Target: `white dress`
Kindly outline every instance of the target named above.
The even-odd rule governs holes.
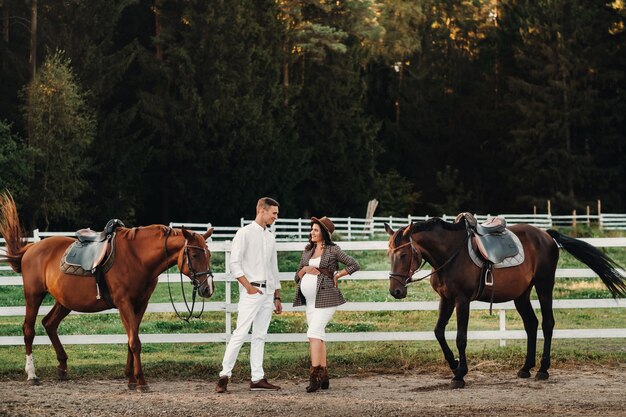
[[[300,289],[306,301],[306,314],[308,326],[307,337],[318,339],[325,340],[325,328],[337,309],[337,307],[319,308],[315,308],[315,301],[317,290],[317,284],[318,276],[307,273],[301,278]],[[321,257],[309,259],[309,265],[319,269]]]

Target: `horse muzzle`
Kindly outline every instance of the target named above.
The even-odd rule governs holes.
[[[402,299],[406,298],[407,294],[407,290],[406,287],[396,287],[394,288],[390,288],[389,293],[396,299]]]
[[[203,274],[195,274],[198,275],[206,275],[206,279],[200,283],[196,285],[197,290],[199,295],[204,298],[210,298],[213,294],[215,290],[214,284],[213,277],[212,273],[208,272]]]

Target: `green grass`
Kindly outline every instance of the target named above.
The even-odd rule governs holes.
[[[331,376],[340,376],[370,373],[397,373],[412,370],[450,374],[444,362],[437,342],[361,342],[328,344],[328,359]],[[148,381],[158,379],[201,379],[213,382],[217,377],[226,344],[208,344],[144,344],[142,351],[142,362]],[[626,360],[626,352],[622,339],[604,339],[600,345],[591,341],[557,340],[553,342],[552,369],[565,373],[567,368],[582,366],[621,366]],[[93,346],[71,345],[66,347],[69,358],[69,377],[75,379],[124,379],[123,370],[126,359],[126,348],[121,345],[101,345]],[[514,377],[516,371],[523,363],[525,352],[525,341],[508,341],[506,347],[498,347],[498,341],[471,341],[467,350],[470,370],[479,369],[484,372],[506,370]],[[270,378],[304,377],[309,364],[308,343],[272,343],[267,345],[264,367]],[[23,347],[0,347],[0,378],[7,380],[22,380],[24,363]],[[44,379],[53,379],[56,374],[56,359],[51,346],[35,346],[34,350],[38,376]],[[241,351],[234,372],[235,381],[249,378],[249,345],[245,344]]]

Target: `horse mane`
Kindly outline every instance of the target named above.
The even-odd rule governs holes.
[[[154,224],[154,225],[134,227],[132,228],[118,228],[116,232],[120,236],[128,240],[135,240],[139,234],[143,235],[149,232],[160,232],[160,236],[165,236],[168,230],[170,230],[170,235],[177,236],[183,232],[179,229],[171,228],[167,226],[159,224]]]
[[[441,227],[445,230],[454,231],[462,230],[466,230],[466,220],[464,219],[456,223],[447,222],[440,218],[436,217],[425,221],[417,222],[412,223],[411,229],[410,229],[412,233],[426,231],[431,231],[437,227]]]

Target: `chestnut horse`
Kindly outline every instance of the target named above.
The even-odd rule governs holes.
[[[524,365],[518,372],[519,377],[528,378],[535,362],[538,321],[530,301],[531,288],[535,287],[541,309],[544,343],[540,366],[535,378],[540,380],[549,378],[551,341],[554,326],[553,305],[553,290],[559,252],[557,244],[596,272],[614,297],[626,295],[626,282],[618,270],[619,266],[602,252],[585,242],[561,234],[554,230],[543,231],[531,225],[520,224],[507,228],[521,240],[525,258],[519,266],[493,269],[493,287],[484,286],[484,291],[479,291],[482,270],[471,260],[468,249],[469,226],[465,219],[457,223],[449,223],[437,218],[414,223],[405,228],[394,231],[385,223],[385,229],[390,236],[388,253],[391,263],[390,294],[398,300],[407,296],[407,285],[412,282],[412,277],[423,261],[429,262],[434,271],[430,277],[431,286],[440,295],[439,316],[434,332],[445,358],[454,374],[450,388],[461,388],[465,386],[464,377],[468,371],[466,355],[467,336],[470,302],[476,299],[483,301],[504,302],[512,300],[523,321],[527,337],[527,352]],[[445,328],[455,308],[457,321],[456,345],[459,353],[458,361],[445,340]]]
[[[202,297],[210,297],[214,291],[213,277],[210,267],[210,255],[205,240],[212,234],[213,228],[201,235],[186,229],[172,229],[160,224],[136,228],[117,228],[115,240],[115,258],[111,268],[103,275],[113,303],[117,308],[128,337],[128,352],[125,370],[129,388],[148,392],[149,387],[145,380],[140,359],[141,343],[138,335],[140,323],[147,307],[149,299],[157,284],[159,273],[176,264],[183,274],[190,277],[195,288]],[[47,292],[56,300],[50,312],[41,320],[55,350],[58,362],[57,376],[64,380],[67,375],[67,355],[60,341],[57,330],[60,323],[72,310],[80,312],[98,312],[110,308],[104,299],[96,299],[96,279],[66,274],[60,271],[61,258],[68,247],[77,240],[67,237],[50,237],[35,243],[28,243],[23,239],[15,203],[9,193],[0,194],[0,233],[6,241],[6,252],[5,259],[16,273],[22,273],[26,310],[23,327],[26,355],[25,369],[32,384],[38,384],[32,353],[32,346],[35,335],[35,323],[39,308]]]

